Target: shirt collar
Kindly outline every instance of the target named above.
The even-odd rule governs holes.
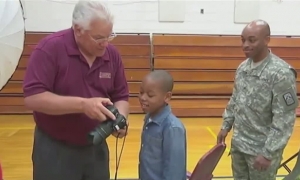
[[[249,58],[247,61],[246,66],[247,67],[243,70],[248,73],[247,74],[255,76],[260,76],[263,71],[272,58],[273,55],[271,51],[270,51],[266,58],[262,60],[264,62],[258,66],[252,69],[251,66],[251,64],[253,60]]]
[[[162,123],[171,112],[171,108],[168,104],[164,106],[160,111],[160,112],[153,117],[151,117],[151,122],[155,123],[159,125]],[[149,122],[150,116],[150,114],[146,114],[145,121],[145,122]]]

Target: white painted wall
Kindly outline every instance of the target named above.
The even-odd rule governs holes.
[[[111,0],[106,0],[116,17],[115,31],[118,33],[141,33],[145,32],[156,33],[173,33],[196,34],[240,34],[245,24],[234,24],[234,0],[186,0],[185,11],[185,22],[181,23],[158,23],[158,0],[121,0],[117,1]],[[74,4],[74,0],[25,0],[26,16],[26,31],[38,31],[51,32],[66,28],[71,26],[71,17]],[[269,22],[273,35],[300,35],[300,0],[282,0],[282,3],[277,0],[260,0],[259,17]],[[200,9],[204,9],[204,14],[200,14]],[[176,11],[176,9],[169,8],[172,11]]]

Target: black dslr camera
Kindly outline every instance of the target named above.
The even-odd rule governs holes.
[[[88,134],[88,141],[93,144],[95,145],[101,143],[108,137],[112,134],[113,131],[117,131],[121,129],[124,129],[127,124],[126,123],[126,119],[123,115],[119,114],[119,112],[117,108],[116,108],[112,105],[108,106],[105,107],[114,114],[116,118],[116,120],[112,120],[108,119],[109,120],[105,121],[98,126],[92,131]]]

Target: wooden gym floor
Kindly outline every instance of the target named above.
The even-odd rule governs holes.
[[[34,123],[31,115],[18,115],[14,116],[2,115],[0,118],[0,160],[2,163],[5,180],[32,180],[31,161],[32,137]],[[216,134],[218,133],[221,121],[221,118],[183,118],[182,120],[186,126],[188,138],[188,170],[192,170],[201,156],[209,150],[216,142]],[[130,130],[125,145],[118,174],[118,179],[137,179],[137,173],[138,155],[140,143],[140,136],[143,119],[143,115],[130,115]],[[231,162],[230,157],[228,157],[228,148],[213,174],[220,179],[232,179],[230,164]],[[284,161],[298,151],[300,142],[299,143],[300,127],[300,121],[298,120],[292,137],[284,153]],[[109,142],[111,158],[111,173],[113,178],[115,171],[115,137],[110,137],[108,141]],[[284,175],[288,173],[283,169],[280,169],[278,175]],[[295,160],[287,165],[291,168],[295,165]],[[119,141],[118,151],[120,151],[123,140]],[[227,139],[227,144],[230,145],[230,135]]]

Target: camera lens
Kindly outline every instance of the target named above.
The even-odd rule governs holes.
[[[111,114],[113,114],[117,117],[119,113],[117,108],[113,107],[115,106],[110,105],[110,106],[105,107],[111,112],[113,113]]]
[[[106,121],[103,123],[90,133],[89,132],[88,138],[90,143],[96,144],[100,143],[108,137],[113,131],[113,122],[111,121]]]
[[[111,135],[114,130],[117,131],[124,128],[126,125],[126,119],[123,115],[119,114],[118,109],[113,106],[106,106],[106,108],[110,111],[116,116],[116,120],[108,120],[102,123],[96,127],[93,131],[88,134],[88,139],[89,143],[96,144],[98,144],[104,141],[107,137]]]

